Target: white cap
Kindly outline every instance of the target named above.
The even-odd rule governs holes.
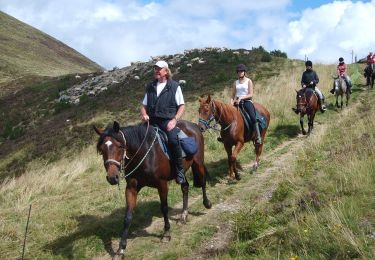
[[[168,66],[167,62],[160,60],[162,61],[157,61],[155,65],[153,66],[156,66],[160,68],[168,68]]]

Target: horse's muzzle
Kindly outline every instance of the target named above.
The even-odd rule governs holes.
[[[108,176],[107,174],[106,178],[109,183],[109,184],[114,185],[118,185],[120,180],[119,175],[117,174],[113,176]]]

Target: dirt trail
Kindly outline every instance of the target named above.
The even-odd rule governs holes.
[[[188,259],[205,259],[213,257],[226,250],[229,243],[233,240],[234,235],[231,221],[224,222],[219,216],[226,212],[236,212],[243,207],[249,207],[241,199],[248,191],[256,192],[257,198],[251,206],[255,207],[260,203],[270,199],[279,182],[283,181],[282,174],[289,170],[295,162],[296,157],[303,147],[306,142],[318,143],[332,125],[326,120],[322,124],[318,115],[315,122],[313,133],[308,137],[301,135],[284,142],[274,149],[270,151],[266,151],[261,160],[269,165],[261,165],[257,173],[252,174],[250,177],[246,177],[252,166],[252,162],[248,164],[242,164],[244,178],[240,181],[235,183],[235,188],[232,194],[228,196],[223,196],[218,203],[213,204],[212,208],[208,210],[202,209],[202,196],[189,197],[189,209],[198,204],[203,214],[190,216],[186,225],[179,225],[179,232],[173,232],[174,226],[181,212],[182,202],[170,209],[170,217],[172,228],[172,240],[181,240],[180,244],[185,243],[182,241],[190,239],[182,234],[191,234],[190,228],[199,225],[203,225],[207,223],[216,227],[216,233],[187,256],[181,257]],[[162,253],[176,247],[176,243],[171,243],[164,244],[160,243],[159,251],[155,252],[152,249],[140,258],[144,259],[155,259]],[[148,233],[161,233],[164,223],[162,218],[157,218],[144,231]],[[359,105],[359,101],[337,114],[335,124],[337,125],[352,111]],[[146,239],[153,239],[155,243],[155,237],[146,237],[142,236],[133,238],[128,240],[128,251]],[[220,190],[224,190],[228,188],[228,182],[224,179],[221,183],[216,183],[214,187],[208,187],[208,194],[210,194],[210,189]],[[118,244],[118,240],[112,242],[112,246],[113,250],[117,250]],[[102,255],[95,259],[110,259],[109,255]],[[298,122],[297,116],[295,121]],[[330,113],[336,113],[332,111]]]

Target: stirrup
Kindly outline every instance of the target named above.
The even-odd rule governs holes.
[[[186,179],[183,171],[178,171],[176,168],[176,183],[178,184],[182,184],[186,183]]]

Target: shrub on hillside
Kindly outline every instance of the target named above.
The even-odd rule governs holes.
[[[270,54],[271,55],[277,57],[287,58],[287,54],[286,53],[279,50],[273,50],[275,51],[271,51]]]

